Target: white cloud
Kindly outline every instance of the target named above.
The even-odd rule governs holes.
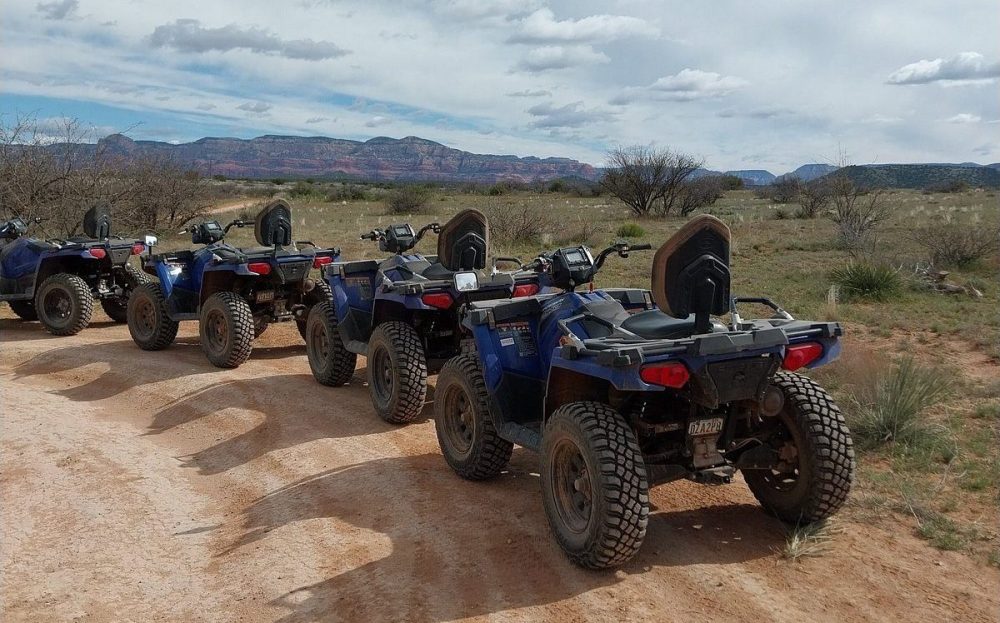
[[[247,102],[236,107],[241,110],[256,114],[262,114],[266,113],[272,109],[272,105],[267,103],[257,101],[259,102]]]
[[[899,85],[906,85],[927,84],[936,82],[953,83],[991,82],[1000,77],[1000,62],[987,63],[984,56],[976,52],[965,52],[948,59],[939,58],[932,60],[921,60],[904,66],[892,73],[887,80],[888,84]]]
[[[305,120],[305,124],[315,124],[324,122],[329,120],[329,117],[317,116],[315,117],[311,117]]]
[[[72,18],[76,12],[79,4],[77,0],[63,0],[44,3],[40,3],[36,5],[36,10],[44,15],[42,16],[48,20],[63,20]]]
[[[980,116],[969,113],[960,113],[944,120],[947,122],[955,124],[973,124],[978,123],[982,120]]]
[[[388,125],[392,123],[392,119],[386,116],[376,115],[370,119],[365,123],[365,127],[374,128],[383,126]]]
[[[626,104],[644,97],[656,99],[683,101],[722,97],[748,85],[747,81],[737,77],[722,75],[718,73],[686,68],[676,74],[660,78],[647,87],[629,87],[612,100],[612,104]],[[763,114],[762,118],[769,118],[775,114]]]
[[[611,60],[608,56],[588,46],[545,46],[531,50],[528,54],[516,67],[532,73],[562,69],[583,65],[588,65],[598,63],[606,63]]]
[[[525,97],[529,98],[534,97],[543,97],[552,95],[551,91],[543,89],[538,89],[534,90],[528,89],[506,93],[506,96],[511,97]]]
[[[632,37],[656,37],[660,30],[648,22],[634,17],[615,15],[593,15],[576,20],[570,19],[559,21],[555,19],[555,13],[550,9],[543,7],[522,20],[516,33],[508,39],[512,43],[588,43],[605,42]]]
[[[550,103],[545,103],[534,106],[527,110],[528,114],[536,118],[529,124],[535,128],[577,128],[585,125],[608,120],[612,116],[610,112],[594,109],[586,109],[582,102],[576,102],[557,107]]]
[[[151,44],[156,47],[170,47],[182,52],[199,53],[214,51],[224,52],[237,49],[245,49],[255,53],[268,54],[275,54],[291,59],[316,61],[344,56],[349,52],[330,42],[307,39],[284,40],[265,30],[254,27],[242,28],[234,24],[216,28],[203,28],[197,19],[177,19],[173,23],[157,26],[150,37]]]

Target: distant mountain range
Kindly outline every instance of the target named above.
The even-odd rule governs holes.
[[[432,141],[412,136],[401,139],[378,137],[363,142],[323,137],[263,136],[251,139],[221,138],[203,138],[190,143],[176,144],[152,141],[137,141],[116,133],[99,141],[109,155],[120,156],[149,155],[166,156],[207,174],[219,174],[231,177],[267,178],[280,176],[300,178],[329,178],[340,177],[379,181],[411,180],[457,182],[494,182],[504,180],[525,182],[575,177],[597,180],[599,173],[590,165],[566,158],[519,157],[510,155],[482,155],[454,149]]]
[[[568,158],[546,158],[477,154],[447,147],[434,141],[412,136],[400,139],[377,137],[363,142],[325,137],[265,136],[249,139],[206,137],[193,142],[177,144],[155,141],[135,141],[119,133],[100,139],[97,145],[79,145],[83,155],[102,149],[109,155],[125,159],[144,156],[164,157],[208,175],[222,175],[232,178],[274,178],[354,179],[368,181],[427,181],[493,183],[500,181],[530,182],[557,179],[583,179],[593,181],[600,179],[602,169]],[[1000,163],[985,165],[967,162],[959,164],[940,163],[867,165],[846,167],[843,171],[861,185],[922,188],[959,181],[975,186],[1000,188]],[[812,163],[778,176],[768,171],[756,169],[721,171],[698,169],[695,176],[730,175],[738,177],[748,186],[768,185],[781,178],[796,177],[804,181],[810,181],[841,169],[832,165]]]

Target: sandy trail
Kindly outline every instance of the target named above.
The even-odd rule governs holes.
[[[655,488],[648,537],[638,557],[619,572],[591,573],[568,564],[550,537],[541,505],[535,455],[517,450],[508,472],[492,483],[466,483],[453,474],[439,455],[431,421],[395,429],[375,418],[360,369],[349,387],[330,389],[313,382],[299,337],[291,324],[271,327],[256,345],[250,361],[235,371],[211,367],[199,348],[195,323],[185,323],[175,346],[156,354],[138,350],[123,327],[100,320],[76,337],[52,338],[36,324],[10,320],[5,309],[0,324],[0,558],[0,619],[7,621],[449,621],[463,619],[502,621],[716,620],[723,621],[997,621],[1000,615],[1000,573],[960,554],[935,551],[902,529],[895,533],[845,520],[830,553],[795,564],[780,559],[784,527],[761,512],[742,484],[712,489],[686,483]]]

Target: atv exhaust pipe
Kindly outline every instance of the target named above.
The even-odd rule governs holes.
[[[764,392],[764,394],[758,404],[760,414],[766,417],[775,417],[780,413],[784,405],[784,396],[780,389],[773,385],[769,385]]]

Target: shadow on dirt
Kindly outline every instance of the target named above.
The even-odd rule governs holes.
[[[112,342],[74,345],[56,348],[39,354],[15,367],[13,371],[15,380],[29,377],[62,373],[77,368],[93,365],[105,365],[108,369],[91,381],[56,392],[74,401],[88,402],[107,399],[138,386],[217,371],[203,356],[199,349],[197,353],[188,352],[184,349],[170,349],[154,352],[141,351],[131,340],[119,340]]]
[[[48,333],[38,321],[27,321],[16,319],[5,318],[0,320],[0,342],[30,341],[46,339],[60,340],[67,339],[62,336],[56,336]],[[94,319],[84,331],[115,327],[120,325],[112,321],[103,319]]]
[[[575,567],[563,555],[550,535],[540,499],[535,454],[517,453],[509,471],[489,484],[460,481],[437,454],[381,459],[330,470],[285,486],[253,502],[245,511],[241,535],[218,556],[226,556],[266,538],[272,530],[301,521],[328,519],[386,535],[392,543],[391,555],[369,562],[351,562],[369,560],[372,553],[354,548],[328,552],[329,568],[339,571],[326,580],[298,588],[271,602],[287,611],[283,623],[329,620],[379,620],[446,621],[559,601],[619,582],[614,572],[592,572]],[[770,555],[783,538],[780,525],[752,505],[712,506],[679,512],[659,511],[651,519],[649,532],[640,555],[623,569],[628,574],[640,574],[654,566],[739,563]]]
[[[397,428],[378,419],[371,409],[367,389],[358,382],[339,388],[329,388],[318,384],[310,374],[284,374],[245,379],[234,379],[196,390],[178,398],[156,412],[146,434],[156,435],[209,416],[226,417],[225,410],[231,408],[257,413],[263,420],[249,430],[226,438],[214,445],[184,458],[183,466],[197,469],[201,475],[212,475],[230,470],[271,452],[320,439],[349,437],[387,432]],[[303,399],[304,395],[315,399]]]

